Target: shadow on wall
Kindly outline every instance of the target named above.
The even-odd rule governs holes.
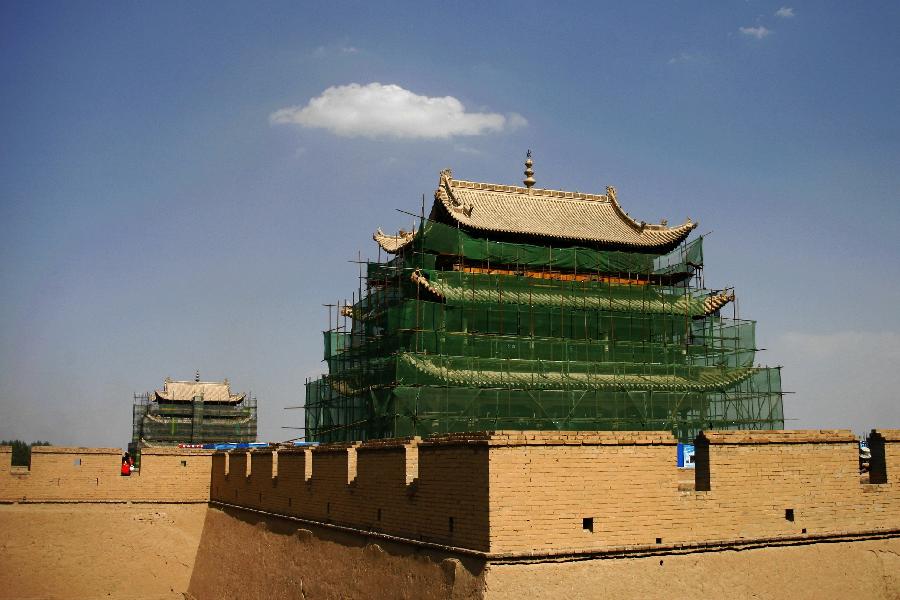
[[[390,597],[415,599],[480,598],[482,592],[485,561],[381,540],[375,542],[361,536],[237,509],[220,509],[211,506],[207,512],[188,593],[197,600],[216,600],[222,598],[262,599],[279,598],[343,598]]]

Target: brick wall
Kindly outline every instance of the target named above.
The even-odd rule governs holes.
[[[848,431],[790,431],[786,432],[707,432],[698,439],[698,459],[707,459],[707,491],[683,481],[694,474],[675,467],[675,441],[670,434],[657,432],[501,432],[326,445],[311,449],[254,450],[215,454],[213,462],[211,499],[287,515],[408,538],[495,553],[576,552],[646,546],[745,541],[900,530],[900,431],[883,432],[887,482],[872,485],[859,475],[856,439]]]
[[[876,483],[889,483],[900,484],[900,429],[873,431],[868,440],[872,456],[870,463],[871,467],[871,482]]]
[[[374,441],[361,444],[332,444],[309,449],[285,449],[278,451],[276,460],[272,450],[234,451],[214,455],[211,496],[214,500],[308,519],[448,545],[488,551],[488,446],[467,443],[465,439],[442,438],[425,442],[415,439]],[[245,475],[249,461],[251,476]]]
[[[679,490],[673,439],[666,434],[630,433],[510,434],[491,451],[491,551],[496,552],[566,551],[604,550],[623,546],[746,541],[900,529],[900,465],[896,465],[900,443],[887,442],[888,483],[872,484],[859,474],[857,440],[850,431],[771,431],[763,432],[708,432],[697,438],[696,488]]]
[[[0,447],[0,502],[116,501],[181,502],[207,502],[209,493],[212,451],[193,449],[161,448],[147,448],[142,451],[141,470],[128,477],[120,476],[122,451],[115,448],[70,448],[49,446],[32,448],[30,469],[12,471],[11,466],[11,453],[9,447]]]
[[[30,470],[10,469],[10,448],[0,448],[0,501],[106,501],[201,502],[214,500],[280,514],[423,541],[493,553],[578,552],[642,546],[742,541],[900,530],[900,429],[872,433],[873,456],[882,456],[883,468],[871,482],[859,474],[856,439],[849,431],[707,432],[698,437],[696,474],[675,467],[675,439],[661,432],[496,432],[326,445],[310,448],[238,450],[226,453],[189,449],[144,449],[141,472],[125,478],[119,475],[121,456],[119,449],[35,447]]]
[[[498,436],[491,449],[491,550],[498,552],[595,548],[654,543],[657,537],[671,538],[683,512],[678,505],[678,471],[675,463],[677,442],[670,433],[647,432],[575,432],[567,433],[523,432]]]

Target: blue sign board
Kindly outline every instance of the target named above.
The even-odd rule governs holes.
[[[688,444],[678,443],[677,448],[677,464],[678,468],[695,468],[695,450],[694,445]]]

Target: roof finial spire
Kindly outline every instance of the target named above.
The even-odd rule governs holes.
[[[197,369],[195,373],[195,382],[199,382],[200,380],[200,376],[199,369]]]
[[[529,148],[526,155],[525,165],[526,169],[525,169],[524,173],[526,177],[523,182],[526,187],[530,189],[536,182],[533,176],[535,171],[532,169],[533,163],[532,158],[532,152]]]

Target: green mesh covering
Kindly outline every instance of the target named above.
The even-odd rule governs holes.
[[[344,325],[325,333],[325,357],[329,373],[307,384],[305,411],[308,440],[337,441],[495,429],[603,430],[671,430],[682,440],[692,439],[700,429],[767,429],[783,427],[780,369],[756,366],[755,322],[730,318],[721,313],[733,296],[697,286],[703,262],[702,237],[686,243],[664,255],[573,247],[560,248],[488,239],[485,234],[427,221],[391,260],[369,264],[362,299],[343,309]]]
[[[421,269],[414,272],[412,277],[427,289],[449,303],[457,305],[476,304],[488,305],[519,304],[540,307],[559,307],[586,310],[606,310],[628,312],[684,314],[693,318],[713,312],[728,302],[728,298],[702,290],[692,290],[685,288],[666,288],[650,285],[626,285],[587,281],[535,280],[529,277],[523,277]]]
[[[690,275],[703,264],[702,236],[697,238],[662,256],[632,252],[609,251],[580,247],[568,247],[538,246],[531,244],[492,240],[469,233],[462,229],[427,219],[406,248],[425,254],[459,257],[495,265],[514,265],[539,269],[548,268],[585,272],[649,274],[675,274]]]
[[[132,444],[161,445],[172,445],[180,443],[245,442],[256,442],[257,430],[257,405],[255,397],[248,397],[236,404],[219,404],[211,402],[162,402],[151,400],[149,394],[135,395],[133,410],[133,431]]]

